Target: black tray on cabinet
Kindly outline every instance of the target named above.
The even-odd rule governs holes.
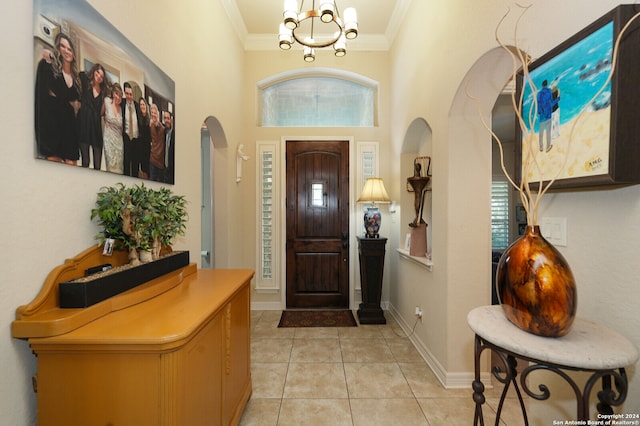
[[[85,308],[128,290],[151,280],[188,265],[189,261],[189,251],[178,251],[157,260],[139,265],[92,279],[80,281],[76,280],[59,283],[60,308]]]

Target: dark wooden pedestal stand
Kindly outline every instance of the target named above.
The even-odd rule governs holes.
[[[385,252],[386,238],[367,238],[357,237],[358,241],[362,297],[362,301],[357,312],[360,324],[386,324],[386,320],[380,306]]]

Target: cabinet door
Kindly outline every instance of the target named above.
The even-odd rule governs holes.
[[[183,364],[181,371],[183,376],[178,378],[181,382],[184,389],[182,393],[181,424],[188,425],[223,425],[223,409],[222,405],[223,395],[223,381],[224,313],[215,316],[184,349],[184,355],[181,360]]]
[[[225,368],[225,410],[224,421],[225,425],[237,423],[242,415],[242,411],[251,392],[250,359],[250,300],[249,285],[244,285],[240,291],[230,302],[225,309],[226,323],[225,327],[226,341]]]
[[[159,362],[160,356],[156,354],[124,353],[115,353],[91,351],[45,351],[38,353],[38,425],[90,425],[161,424],[158,415],[158,392],[153,390],[160,388]]]

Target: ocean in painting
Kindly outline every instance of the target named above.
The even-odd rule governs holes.
[[[597,111],[610,107],[611,89],[610,81],[593,102],[589,103],[606,81],[610,73],[614,40],[613,35],[613,23],[612,21],[570,47],[550,60],[530,71],[530,76],[537,90],[542,89],[542,81],[547,80],[550,88],[558,87],[560,98],[559,104],[560,116],[560,126],[571,121],[587,106],[587,111]],[[529,115],[534,102],[534,96],[530,85],[526,84],[524,90],[523,117],[529,117],[536,118],[535,114]],[[538,133],[538,120],[535,118],[533,132]]]

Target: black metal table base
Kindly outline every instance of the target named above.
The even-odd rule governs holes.
[[[626,400],[628,386],[628,379],[624,368],[595,370],[591,369],[583,369],[547,363],[512,353],[487,341],[480,336],[475,335],[474,360],[475,377],[472,386],[475,405],[474,425],[484,425],[482,406],[485,402],[484,391],[485,387],[480,378],[480,359],[484,349],[489,349],[497,354],[505,367],[505,371],[498,367],[493,368],[492,375],[496,380],[504,385],[497,410],[495,425],[499,425],[503,406],[509,389],[512,384],[517,394],[525,426],[529,424],[524,401],[521,390],[534,400],[547,400],[551,394],[549,388],[543,384],[539,384],[537,393],[530,389],[527,383],[527,378],[532,372],[540,370],[548,371],[556,374],[570,385],[575,394],[577,403],[577,415],[576,420],[589,420],[589,400],[594,387],[598,381],[602,380],[602,390],[597,393],[598,401],[596,408],[600,414],[613,414],[612,406],[619,406]],[[582,389],[564,370],[591,373]],[[520,374],[520,385],[518,384],[517,359],[521,359],[530,363]],[[612,389],[612,378],[614,387]]]

